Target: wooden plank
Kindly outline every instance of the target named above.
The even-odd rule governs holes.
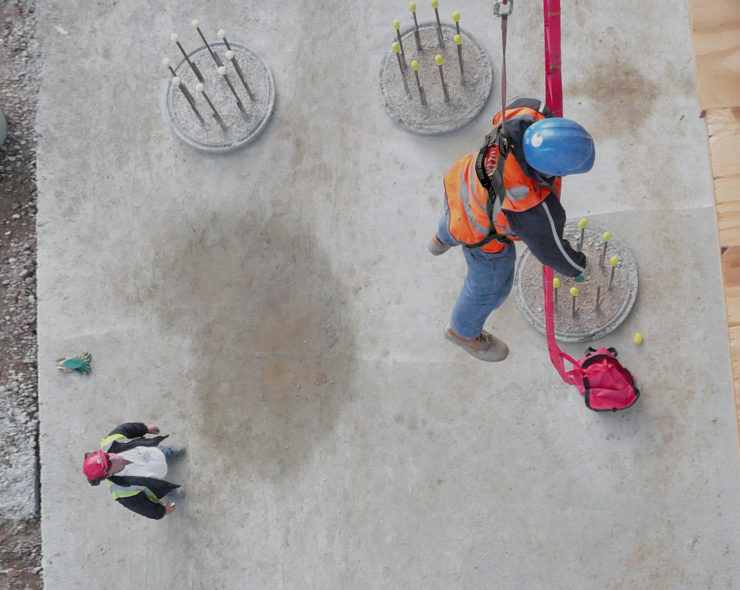
[[[726,247],[740,245],[740,172],[738,175],[715,178],[714,183],[715,201],[720,245]]]
[[[713,178],[731,176],[740,174],[740,106],[736,107],[710,110],[706,111],[707,131],[708,129],[712,169]],[[740,102],[740,84],[738,90],[738,99]]]
[[[721,252],[721,265],[727,315],[733,382],[736,424],[740,436],[740,0],[690,0],[689,4],[699,100],[702,108],[705,112],[715,193],[715,203]]]
[[[729,331],[732,370],[734,386],[734,394],[736,418],[736,422],[740,427],[740,327],[732,327]]]
[[[736,0],[690,0],[690,11],[700,104],[704,110],[730,107],[739,105],[738,89],[740,85],[740,3]]]
[[[728,325],[731,327],[740,327],[740,245],[722,248],[721,261]]]

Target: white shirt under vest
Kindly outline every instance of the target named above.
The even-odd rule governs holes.
[[[115,475],[126,476],[146,477],[158,479],[164,479],[167,473],[167,465],[164,453],[159,448],[155,447],[141,446],[116,454],[130,463],[125,465],[124,469]]]

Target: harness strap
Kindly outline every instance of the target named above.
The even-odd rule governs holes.
[[[477,243],[463,245],[470,250],[481,247],[495,240],[507,245],[513,242],[505,234],[499,233],[496,229],[494,221],[494,210],[497,202],[501,209],[506,194],[503,179],[504,164],[506,157],[510,151],[510,141],[500,124],[492,133],[486,136],[484,144],[480,149],[475,163],[476,175],[483,188],[487,190],[486,208],[489,221],[489,234]],[[498,148],[498,153],[496,166],[490,178],[486,170],[485,163],[489,150],[494,146]]]

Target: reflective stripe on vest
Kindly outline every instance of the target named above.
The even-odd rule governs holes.
[[[123,434],[117,433],[118,434],[113,434],[103,438],[100,443],[100,448],[106,453],[110,447],[115,440],[127,438]]]
[[[162,504],[157,497],[148,487],[140,485],[122,486],[115,483],[109,480],[106,480],[109,486],[109,490],[113,498],[116,499],[134,496],[139,493],[144,492],[148,499],[154,502]]]
[[[487,202],[488,194],[478,180],[475,165],[477,154],[473,153],[462,157],[445,176],[444,183],[450,216],[450,233],[457,240],[463,243],[472,244],[482,240],[489,232],[489,222],[487,210]],[[512,236],[510,228],[497,200],[493,210],[494,225],[498,233]],[[495,240],[481,247],[481,250],[492,253],[501,251],[506,245]]]

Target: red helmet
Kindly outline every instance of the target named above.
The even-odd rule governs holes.
[[[93,480],[103,478],[105,477],[109,467],[109,463],[107,455],[101,450],[96,451],[98,452],[91,453],[86,456],[83,462],[83,472],[87,478]]]

